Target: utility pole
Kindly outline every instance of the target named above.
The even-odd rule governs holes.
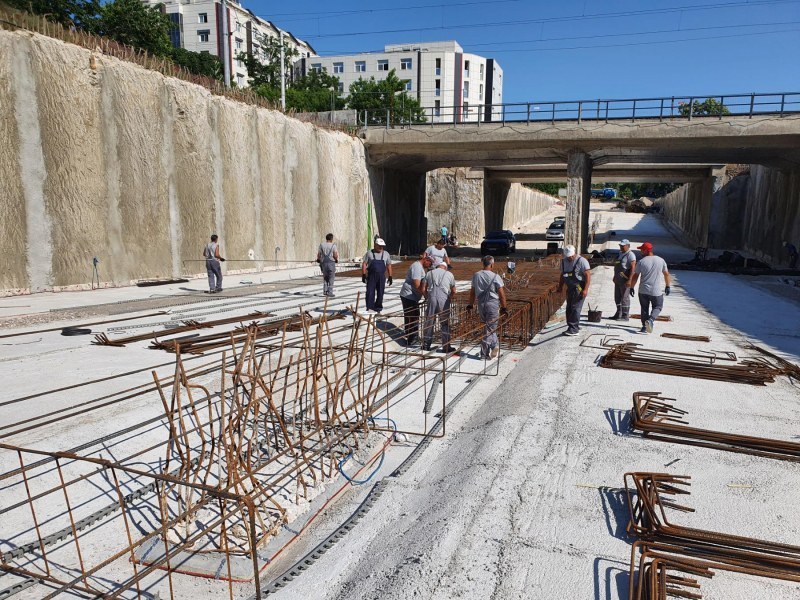
[[[280,64],[281,86],[281,108],[285,113],[286,107],[286,74],[284,52],[284,32],[280,31]]]
[[[226,0],[221,0],[222,24],[222,48],[223,76],[224,85],[226,88],[230,88],[231,78],[230,67],[229,44],[229,29],[227,8],[227,4]]]

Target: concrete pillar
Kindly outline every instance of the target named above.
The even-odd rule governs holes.
[[[484,207],[485,231],[499,230],[504,228],[504,221],[505,207],[511,185],[510,183],[486,178],[484,181]]]
[[[591,191],[592,162],[587,153],[576,150],[568,153],[565,240],[565,245],[574,245],[580,253],[586,253],[588,248],[589,211]]]
[[[426,247],[425,199],[426,179],[425,173],[377,168],[373,167],[369,170],[372,195],[375,208],[375,221],[377,228],[373,227],[373,233],[378,234],[387,242],[387,250],[392,254],[408,255],[417,253]]]

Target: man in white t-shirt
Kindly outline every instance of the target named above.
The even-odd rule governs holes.
[[[450,260],[443,241],[439,239],[435,244],[430,246],[426,249],[426,253],[431,257],[433,269],[444,263],[449,267],[450,265]]]
[[[639,280],[639,298],[642,324],[641,333],[649,333],[653,331],[654,323],[663,309],[664,296],[670,294],[670,286],[671,278],[665,261],[654,254],[653,244],[646,242],[637,248],[642,251],[643,258],[636,262],[634,274],[629,283],[630,294],[634,296],[634,286]]]

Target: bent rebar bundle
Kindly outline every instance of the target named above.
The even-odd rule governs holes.
[[[640,538],[632,547],[630,570],[629,598],[639,600],[663,600],[666,596],[700,598],[698,581],[685,575],[711,577],[715,569],[796,582],[800,581],[800,547],[791,545],[678,525],[669,520],[668,511],[695,512],[692,508],[678,503],[674,497],[689,494],[690,477],[648,472],[625,473],[624,479],[630,518],[627,532]],[[639,552],[638,571],[636,557]]]
[[[800,462],[800,443],[743,435],[690,427],[685,419],[689,412],[674,406],[675,399],[663,397],[657,392],[634,392],[633,397],[633,406],[631,416],[631,425],[632,429],[641,431],[648,439],[699,446],[714,449],[755,455],[791,461]]]

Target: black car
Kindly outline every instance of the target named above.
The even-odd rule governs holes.
[[[508,230],[500,230],[487,233],[481,244],[481,254],[510,254],[516,252],[516,240],[512,231]]]

